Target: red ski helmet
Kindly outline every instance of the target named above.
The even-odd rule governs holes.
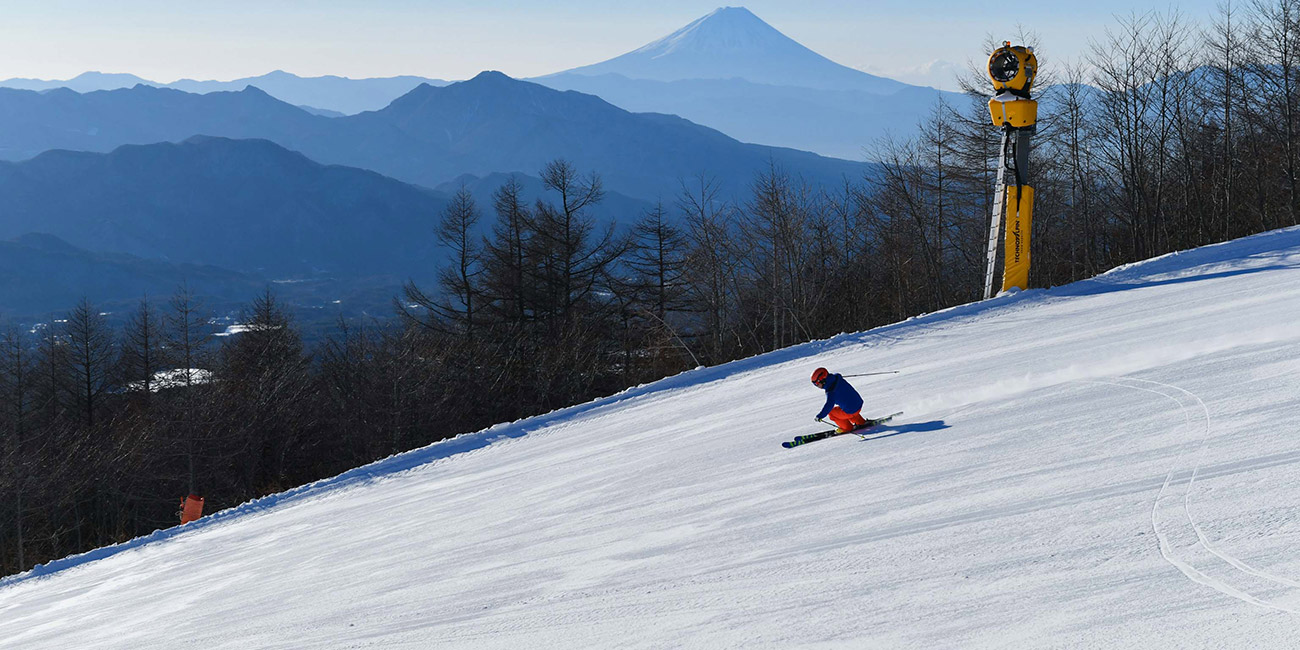
[[[819,367],[812,373],[811,380],[814,385],[821,387],[830,373],[829,373],[827,369]]]

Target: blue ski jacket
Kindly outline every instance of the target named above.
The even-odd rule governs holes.
[[[863,400],[857,391],[839,373],[829,375],[823,387],[827,397],[824,407],[818,415],[818,419],[825,418],[836,405],[844,411],[849,414],[859,413],[863,406]]]

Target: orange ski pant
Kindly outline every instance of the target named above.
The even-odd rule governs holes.
[[[847,413],[836,405],[829,413],[828,416],[842,431],[848,431],[867,424],[866,420],[860,415],[860,411],[852,414]]]

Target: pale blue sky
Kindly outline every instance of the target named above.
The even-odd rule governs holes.
[[[0,77],[67,78],[86,70],[129,72],[165,83],[178,78],[231,79],[281,69],[305,76],[333,74],[355,77],[409,74],[452,79],[466,78],[484,69],[497,69],[517,77],[539,75],[610,58],[660,37],[721,5],[718,0],[694,0],[525,2],[518,0],[447,2],[440,0],[228,0],[201,2],[182,0],[0,0]],[[857,0],[748,1],[740,4],[801,43],[845,65],[904,78],[905,71],[936,60],[960,63],[987,55],[979,50],[986,35],[1012,34],[1016,21],[1041,34],[1042,48],[1057,60],[1076,57],[1120,14],[1151,9],[1168,10],[1170,2],[1140,1],[1039,2],[1021,16],[994,15],[974,3],[931,0],[876,2]],[[1192,20],[1207,24],[1218,0],[1194,0],[1176,5]]]

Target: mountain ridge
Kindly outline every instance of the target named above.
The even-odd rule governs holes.
[[[630,112],[675,114],[746,143],[795,149],[853,161],[863,160],[865,150],[886,133],[909,134],[940,97],[956,104],[963,98],[958,94],[909,85],[839,64],[790,38],[743,7],[721,7],[671,33],[606,61],[528,79],[557,90],[574,90],[594,95]],[[184,79],[161,85],[132,75],[85,73],[68,85],[80,90],[141,83],[199,93],[239,91],[250,85],[313,115],[334,118],[381,111],[423,86],[442,87],[453,85],[443,80],[412,76],[359,79],[331,76],[303,78],[279,69],[266,74],[225,82]],[[310,135],[298,134],[293,138],[271,133],[254,133],[247,130],[209,132],[232,137],[269,137],[294,148],[309,147]],[[415,177],[393,166],[384,172],[414,182],[436,185],[448,177]],[[535,168],[473,168],[454,173],[535,173]],[[11,80],[4,84],[35,87],[23,80]],[[352,142],[363,149],[377,146],[372,142]],[[342,105],[354,94],[361,104]],[[78,148],[68,143],[59,143],[58,148]],[[41,82],[46,88],[63,82]],[[0,147],[0,156],[14,158]]]
[[[200,134],[239,139],[266,139],[320,162],[370,169],[404,182],[433,187],[461,175],[522,172],[533,176],[548,161],[564,157],[584,171],[600,173],[609,189],[640,200],[670,200],[679,192],[679,180],[705,173],[718,177],[732,195],[740,196],[755,176],[773,162],[810,181],[839,185],[844,176],[858,177],[870,168],[866,164],[823,157],[803,151],[744,143],[680,117],[625,111],[594,95],[553,89],[488,71],[466,81],[439,88],[423,83],[382,110],[331,118],[311,114],[250,86],[241,91],[199,95],[145,86],[80,95],[64,89],[45,94],[0,88],[0,110],[12,117],[0,124],[0,157],[19,160],[50,148],[107,152],[120,145],[182,140]]]
[[[141,84],[161,88],[168,88],[196,94],[240,90],[247,86],[257,86],[278,99],[293,105],[306,105],[317,109],[346,114],[354,114],[384,107],[393,99],[420,84],[446,85],[449,81],[413,75],[400,75],[388,77],[351,78],[334,75],[303,77],[278,69],[261,75],[237,78],[230,81],[181,79],[166,83],[149,80],[130,73],[85,72],[67,80],[51,80],[24,78],[0,79],[0,87],[45,92],[59,88],[67,88],[80,93],[128,88]]]
[[[433,254],[432,224],[446,199],[441,194],[391,179],[369,170],[322,164],[267,140],[239,140],[210,136],[195,136],[178,143],[124,145],[106,153],[53,150],[24,162],[0,164],[0,237],[15,237],[31,231],[46,232],[86,250],[120,252],[144,258],[203,264],[267,275],[312,275],[342,273],[352,275],[407,274]]]

